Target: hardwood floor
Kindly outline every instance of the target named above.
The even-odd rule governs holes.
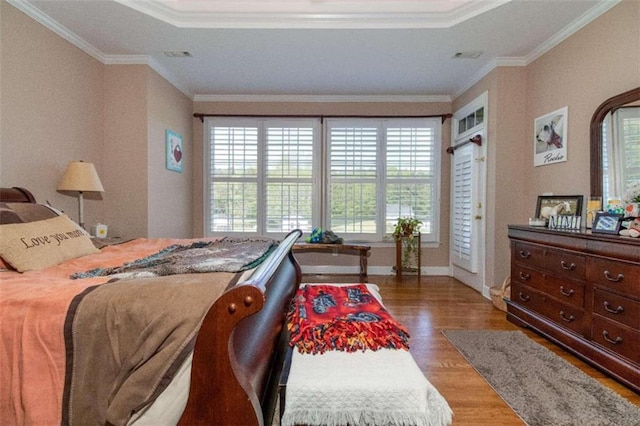
[[[440,332],[446,329],[470,329],[521,330],[534,340],[570,362],[587,374],[635,404],[640,406],[640,396],[617,382],[529,330],[518,327],[506,320],[504,313],[494,308],[491,302],[474,290],[449,277],[422,276],[419,284],[416,276],[404,277],[402,282],[397,282],[395,276],[369,276],[369,282],[377,284],[386,307],[396,319],[406,326],[411,336],[411,353],[429,381],[436,387],[445,398],[454,412],[454,425],[520,425],[524,424]],[[303,275],[303,282],[353,282],[354,277]]]

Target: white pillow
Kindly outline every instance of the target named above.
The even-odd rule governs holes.
[[[66,215],[62,215],[54,218],[32,222],[0,225],[0,256],[7,263],[20,272],[41,269],[56,265],[64,261],[100,251],[95,247],[86,231],[81,228]]]

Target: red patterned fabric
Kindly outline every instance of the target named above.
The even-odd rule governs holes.
[[[310,285],[302,287],[297,292],[288,315],[288,328],[291,334],[290,345],[298,348],[299,352],[314,354],[332,350],[351,352],[369,350],[377,350],[381,348],[409,350],[409,335],[403,325],[396,321],[369,291],[364,283],[352,286]]]

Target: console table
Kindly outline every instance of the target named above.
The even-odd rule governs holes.
[[[293,247],[293,252],[313,251],[331,253],[335,251],[342,252],[358,253],[360,257],[360,268],[359,277],[361,282],[365,283],[368,281],[367,266],[367,257],[370,250],[370,246],[366,245],[340,244],[305,243],[296,243]]]
[[[563,231],[512,225],[508,229],[511,247],[511,300],[507,302],[507,319],[517,325],[529,327],[633,389],[640,393],[640,239],[592,233],[588,231]]]

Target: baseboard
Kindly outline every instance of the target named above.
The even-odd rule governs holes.
[[[358,275],[360,270],[358,266],[346,266],[324,265],[306,265],[301,266],[303,274],[316,275]],[[421,270],[421,276],[451,276],[451,271],[449,267],[423,267]],[[369,266],[367,271],[369,275],[379,275],[388,276],[395,275],[395,272],[391,266]]]

